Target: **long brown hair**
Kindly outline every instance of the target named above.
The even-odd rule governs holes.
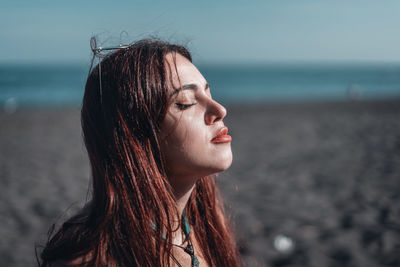
[[[106,56],[101,63],[101,91],[99,81],[99,66],[94,67],[90,72],[87,80],[81,113],[82,128],[92,170],[92,198],[86,208],[63,224],[59,230],[51,236],[41,254],[42,266],[48,266],[53,262],[62,261],[71,262],[76,259],[85,266],[169,266],[172,250],[173,215],[177,213],[176,202],[166,174],[166,170],[158,138],[161,123],[165,117],[169,102],[167,91],[168,85],[165,56],[169,53],[182,55],[191,61],[191,55],[184,47],[153,39],[147,39],[136,42],[127,48],[119,49]],[[205,259],[210,266],[239,266],[239,258],[236,246],[224,214],[222,201],[213,178],[208,176],[198,180],[186,207],[185,212]]]

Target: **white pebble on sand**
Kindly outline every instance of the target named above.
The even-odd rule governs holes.
[[[283,235],[280,234],[275,237],[273,243],[274,247],[278,252],[285,253],[289,253],[293,251],[294,247],[294,242],[290,237]]]

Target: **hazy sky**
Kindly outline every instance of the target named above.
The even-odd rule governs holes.
[[[187,44],[198,62],[237,62],[294,61],[391,61],[400,62],[400,0],[375,1],[365,0],[331,0],[299,0],[239,1],[235,0],[211,1],[207,0],[157,1],[148,0],[138,1],[107,1],[99,0],[95,1],[17,0],[1,0],[0,10],[0,62],[87,62],[90,57],[89,40],[93,34],[102,34],[103,38],[109,36],[118,37],[121,31],[128,31],[131,41],[151,35],[155,35],[171,41]]]

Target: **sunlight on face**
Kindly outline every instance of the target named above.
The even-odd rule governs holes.
[[[212,99],[209,86],[203,76],[191,62],[180,54],[176,54],[174,64],[174,55],[169,53],[166,57],[168,76],[172,78],[170,91],[171,98],[171,104],[167,110],[167,114],[161,126],[161,149],[166,159],[168,176],[172,183],[192,182],[199,178],[225,170],[231,165],[232,157],[230,138],[222,120],[226,115],[226,109],[217,102]]]

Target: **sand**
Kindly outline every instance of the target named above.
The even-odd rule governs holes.
[[[229,105],[226,122],[233,137],[234,162],[229,170],[219,175],[218,180],[234,223],[243,258],[249,266],[400,266],[400,100],[395,101],[272,105]],[[90,172],[81,136],[78,108],[59,109],[21,109],[13,113],[0,112],[0,179],[1,183],[0,206],[0,266],[30,266],[35,264],[35,244],[45,244],[49,227],[55,222],[60,222],[79,208],[86,198]]]

